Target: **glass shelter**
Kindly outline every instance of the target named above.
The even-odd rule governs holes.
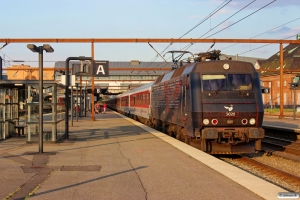
[[[19,131],[26,135],[26,139],[27,143],[31,143],[38,142],[39,134],[39,95],[43,95],[43,131],[44,141],[48,141],[55,142],[61,138],[65,133],[65,86],[58,84],[53,81],[44,81],[43,86],[43,91],[39,91],[39,84],[37,80],[17,81],[10,81],[0,80],[0,130],[1,134],[0,139],[5,139],[9,137],[20,135]]]
[[[14,121],[18,120],[19,113],[18,110],[18,100],[19,98],[18,93],[18,89],[14,88],[6,88],[0,87],[0,133],[0,138],[4,139],[13,135],[14,133]]]

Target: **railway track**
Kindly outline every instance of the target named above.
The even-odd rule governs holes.
[[[250,165],[257,170],[258,170],[264,173],[268,176],[272,176],[277,178],[289,184],[291,184],[297,187],[300,187],[300,177],[292,174],[275,168],[257,161],[250,158],[248,158],[244,156],[241,157],[236,159],[239,161],[247,165]]]
[[[226,157],[222,156],[218,156],[218,158],[228,163],[238,167],[261,178],[266,180],[274,184],[284,188],[290,191],[296,192],[300,192],[300,178],[299,173],[289,171],[287,168],[283,168],[279,169],[276,165],[271,164],[265,164],[264,165],[263,160],[256,160],[255,157],[251,158],[250,158],[246,155],[237,155],[233,156]],[[281,162],[279,157],[273,161],[274,163],[279,162]],[[265,157],[264,160],[266,159]]]
[[[263,145],[263,149],[268,152],[276,151],[280,151],[291,154],[295,155],[300,156],[300,141],[293,141],[291,140],[274,137],[269,136],[265,136],[265,137],[262,141]]]

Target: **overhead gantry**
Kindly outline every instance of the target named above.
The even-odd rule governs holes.
[[[279,44],[280,60],[280,83],[284,82],[283,81],[283,44],[300,44],[300,40],[271,39],[219,39],[215,38],[209,39],[204,39],[182,38],[178,39],[170,38],[0,38],[0,43],[5,43],[2,48],[7,45],[11,43],[91,43],[91,56],[94,61],[94,43],[188,43],[192,44],[199,43],[262,43]],[[279,118],[284,118],[283,113],[283,84],[280,84],[280,113]],[[92,91],[94,88],[94,76],[92,76]],[[93,107],[92,110],[92,120],[95,120],[94,114]],[[92,102],[94,101],[94,97],[92,94]]]

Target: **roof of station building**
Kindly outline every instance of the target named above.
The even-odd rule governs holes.
[[[291,71],[296,70],[300,70],[300,45],[298,44],[288,44],[283,50],[283,58],[284,62],[283,66],[284,70],[289,70]],[[280,70],[280,53],[279,51],[266,60],[257,60],[257,63],[260,67],[260,73],[265,76],[274,74],[275,75],[279,74]]]
[[[129,62],[115,61],[109,61],[109,69],[114,69],[109,71],[110,76],[111,75],[160,75],[170,71],[173,65],[173,63],[160,62],[151,62],[133,61]],[[67,61],[56,61],[55,64],[54,68],[65,68],[66,62]],[[69,67],[72,68],[73,64],[80,64],[80,61],[70,61],[69,63]]]

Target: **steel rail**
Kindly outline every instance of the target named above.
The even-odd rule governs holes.
[[[270,136],[265,136],[265,138],[267,138],[281,141],[294,143],[299,144],[300,144],[300,142],[296,142],[294,141],[281,138],[274,137]]]
[[[280,138],[272,137],[268,136],[264,136],[266,137],[262,140],[262,143],[264,143],[268,145],[274,146],[277,148],[283,149],[282,150],[283,152],[288,153],[290,154],[299,156],[300,154],[300,142],[288,140]],[[267,151],[272,150],[272,151],[277,149],[275,149],[270,148],[266,147],[265,148]]]
[[[289,173],[279,169],[277,169],[268,165],[264,164],[260,162],[243,156],[243,157],[236,159],[239,160],[241,162],[251,165],[258,170],[269,175],[277,177],[282,180],[290,184],[297,185],[299,188],[300,184],[300,177],[296,175]]]

